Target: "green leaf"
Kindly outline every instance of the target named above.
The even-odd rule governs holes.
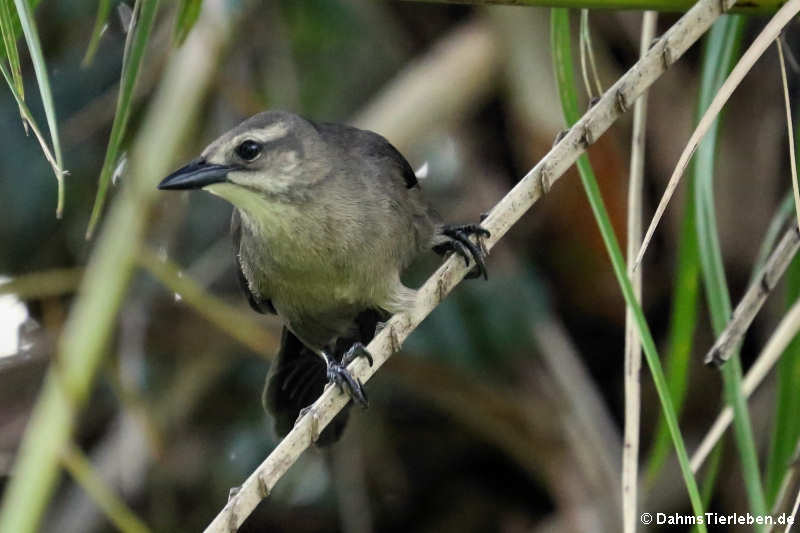
[[[114,119],[105,158],[98,182],[98,190],[87,230],[86,239],[91,238],[101,216],[107,195],[108,187],[114,170],[118,162],[122,140],[124,136],[130,115],[132,98],[149,38],[151,34],[158,6],[158,0],[137,0],[133,12],[132,22],[126,41],[123,61],[119,95]]]
[[[0,33],[2,33],[2,42],[4,49],[4,55],[8,60],[14,84],[19,95],[24,101],[24,88],[18,51],[16,44],[17,32],[15,28],[18,19],[16,16],[16,11],[11,4],[12,0],[0,0]]]
[[[670,316],[668,351],[666,355],[666,378],[669,384],[670,396],[675,406],[677,416],[680,417],[686,394],[690,360],[692,351],[694,334],[696,327],[699,290],[699,256],[693,200],[693,194],[686,195],[677,253],[677,264]],[[661,414],[649,458],[646,477],[648,485],[652,485],[657,478],[671,449],[670,436],[665,417]],[[693,192],[694,184],[693,179],[688,179],[688,188]]]
[[[84,58],[82,62],[82,67],[86,68],[92,63],[98,48],[100,39],[105,29],[110,11],[111,7],[111,0],[99,0],[97,12],[91,38]]]
[[[701,269],[712,325],[716,335],[721,334],[730,319],[732,308],[725,275],[716,221],[713,188],[715,153],[720,123],[719,118],[699,146],[692,162],[692,170],[695,181],[695,205]],[[734,414],[734,432],[751,513],[757,516],[766,514],[767,510],[761,481],[757,455],[747,403],[741,389],[742,373],[738,350],[721,369],[725,401],[732,407]],[[702,114],[731,69],[737,57],[742,33],[746,19],[741,16],[729,16],[715,24],[709,36],[704,58],[704,64],[698,108],[698,117]],[[760,532],[762,527],[756,526]]]
[[[579,173],[612,263],[613,269],[628,307],[634,315],[643,350],[648,363],[675,449],[693,509],[694,515],[703,515],[703,507],[696,481],[690,467],[684,441],[679,428],[669,389],[663,372],[654,341],[627,274],[627,268],[595,177],[587,156],[583,154],[577,161]],[[551,45],[554,58],[554,66],[560,98],[567,123],[573,125],[579,118],[576,87],[574,80],[570,44],[570,35],[568,10],[554,7],[551,11]],[[705,531],[705,526],[701,525],[701,531]]]
[[[195,23],[199,15],[202,4],[202,0],[180,0],[174,30],[174,37],[176,46],[182,45]]]
[[[14,0],[22,29],[33,64],[47,121],[55,156],[55,170],[58,183],[58,196],[56,214],[58,218],[62,217],[64,202],[64,170],[54,104],[45,62],[31,5],[24,0]]]
[[[790,469],[790,465],[800,437],[800,419],[797,415],[800,410],[800,389],[797,385],[800,381],[800,339],[795,338],[786,349],[779,360],[777,370],[777,384],[775,412],[766,469],[766,498],[770,509],[774,505],[781,486]],[[786,279],[786,307],[789,308],[800,296],[800,257],[795,257],[788,269]],[[790,193],[779,210],[779,214],[794,214],[794,199]],[[800,142],[795,134],[796,142]]]

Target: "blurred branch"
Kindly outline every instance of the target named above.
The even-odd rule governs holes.
[[[568,442],[573,450],[572,456],[577,459],[577,467],[593,486],[593,494],[605,505],[597,505],[605,514],[605,530],[610,531],[618,530],[621,523],[621,502],[618,491],[611,488],[620,486],[621,479],[619,461],[622,451],[622,443],[614,421],[596,384],[592,379],[564,325],[553,315],[536,320],[533,325],[533,337],[538,351],[544,359],[550,379],[554,382],[559,396],[557,400],[564,412],[559,418],[561,425],[565,427]]]
[[[122,412],[108,425],[109,429],[104,437],[91,451],[91,459],[98,472],[107,477],[113,490],[135,499],[141,492],[155,458],[162,454],[161,443],[173,443],[179,428],[183,428],[186,420],[196,408],[202,398],[224,373],[228,367],[228,360],[220,355],[220,346],[215,343],[192,360],[192,364],[181,369],[157,399],[157,403],[146,406],[151,417],[147,422],[155,422],[155,427],[143,427],[141,418]],[[95,530],[100,519],[95,507],[76,486],[71,486],[48,515],[48,527],[43,531],[55,533],[82,533]],[[125,465],[120,465],[121,450],[133,450],[134,453],[124,453]],[[148,431],[156,430],[155,438],[149,438]]]
[[[409,1],[428,3],[457,4],[486,5],[512,5],[585,9],[634,10],[647,10],[671,12],[686,12],[696,3],[691,0],[404,0]],[[733,6],[731,11],[736,13],[751,14],[760,14],[774,12],[783,5],[784,1],[780,0],[750,0]]]
[[[618,80],[590,110],[574,125],[550,151],[490,212],[483,224],[492,234],[484,243],[489,250],[577,159],[580,155],[626,111],[629,105],[662,75],[710,26],[728,4],[714,0],[700,0],[689,12],[676,22],[624,76]],[[206,532],[228,532],[238,528],[261,500],[267,497],[277,482],[350,399],[336,387],[327,387],[319,398],[266,459],[245,481],[238,492],[207,527]],[[367,381],[400,346],[405,339],[463,278],[469,267],[452,255],[426,282],[418,291],[415,305],[408,312],[395,314],[368,347],[375,363],[371,366],[364,360],[354,361],[348,368],[352,375],[363,382]]]
[[[26,274],[18,276],[9,281],[0,284],[0,294],[13,294],[23,300],[49,298],[73,292],[79,287],[83,274],[83,268],[77,267],[50,270]]]
[[[77,415],[87,398],[132,275],[139,245],[144,238],[150,209],[156,196],[156,180],[168,171],[184,137],[189,133],[195,113],[211,83],[216,67],[218,54],[226,42],[233,19],[226,11],[227,2],[208,0],[195,28],[184,45],[170,60],[159,88],[152,101],[131,152],[131,178],[116,197],[105,222],[60,341],[56,362],[50,368],[21,445],[15,468],[15,475],[5,489],[0,516],[0,531],[31,533],[36,530],[56,484],[63,447],[68,444]]]
[[[414,396],[425,398],[443,412],[453,417],[470,430],[492,444],[512,458],[534,478],[546,477],[550,453],[563,445],[559,442],[555,442],[550,428],[554,423],[540,416],[534,418],[517,395],[499,391],[478,379],[468,379],[461,373],[443,365],[428,361],[423,357],[404,357],[393,359],[387,372],[405,388],[413,391]],[[531,450],[534,445],[539,449],[535,454]]]
[[[211,295],[190,278],[184,275],[174,263],[165,258],[161,258],[146,245],[139,250],[138,262],[166,287],[184,300],[189,306],[212,324],[255,352],[271,360],[278,340],[274,334],[263,327],[253,313],[240,310]]]
[[[89,461],[78,448],[73,445],[68,445],[62,456],[64,466],[104,512],[117,529],[125,533],[149,533],[149,529],[114,493],[112,489],[95,473]]]
[[[460,119],[464,110],[477,107],[475,101],[485,97],[495,82],[500,62],[500,55],[494,33],[485,21],[477,20],[463,25],[442,39],[420,59],[414,61],[405,69],[353,118],[353,124],[357,127],[374,130],[388,138],[402,151],[418,138],[420,131],[429,132],[446,123]]]

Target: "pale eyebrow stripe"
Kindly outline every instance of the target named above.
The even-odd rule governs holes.
[[[245,132],[239,135],[233,140],[232,144],[236,145],[248,139],[254,140],[263,144],[269,142],[285,137],[289,131],[287,125],[280,123],[273,124],[263,129],[254,130]]]

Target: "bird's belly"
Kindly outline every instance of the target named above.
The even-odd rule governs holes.
[[[335,342],[337,338],[351,334],[355,317],[363,310],[378,306],[366,280],[358,275],[342,276],[332,275],[331,271],[288,270],[282,271],[266,271],[257,276],[254,284],[259,294],[268,295],[277,313],[295,335],[311,348],[322,349]]]

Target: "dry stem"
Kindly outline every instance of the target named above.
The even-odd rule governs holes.
[[[563,137],[550,151],[491,211],[482,224],[492,233],[485,243],[489,250],[578,158],[650,85],[705,32],[729,4],[716,0],[700,0],[621,78],[603,96]],[[265,460],[248,478],[206,529],[208,533],[236,530],[262,499],[266,498],[277,482],[347,402],[348,398],[335,387],[328,387],[305,415]],[[451,256],[420,288],[414,307],[407,312],[396,314],[368,346],[375,362],[371,368],[362,358],[353,362],[348,370],[362,382],[368,380],[417,326],[463,278],[468,269],[461,260]]]

